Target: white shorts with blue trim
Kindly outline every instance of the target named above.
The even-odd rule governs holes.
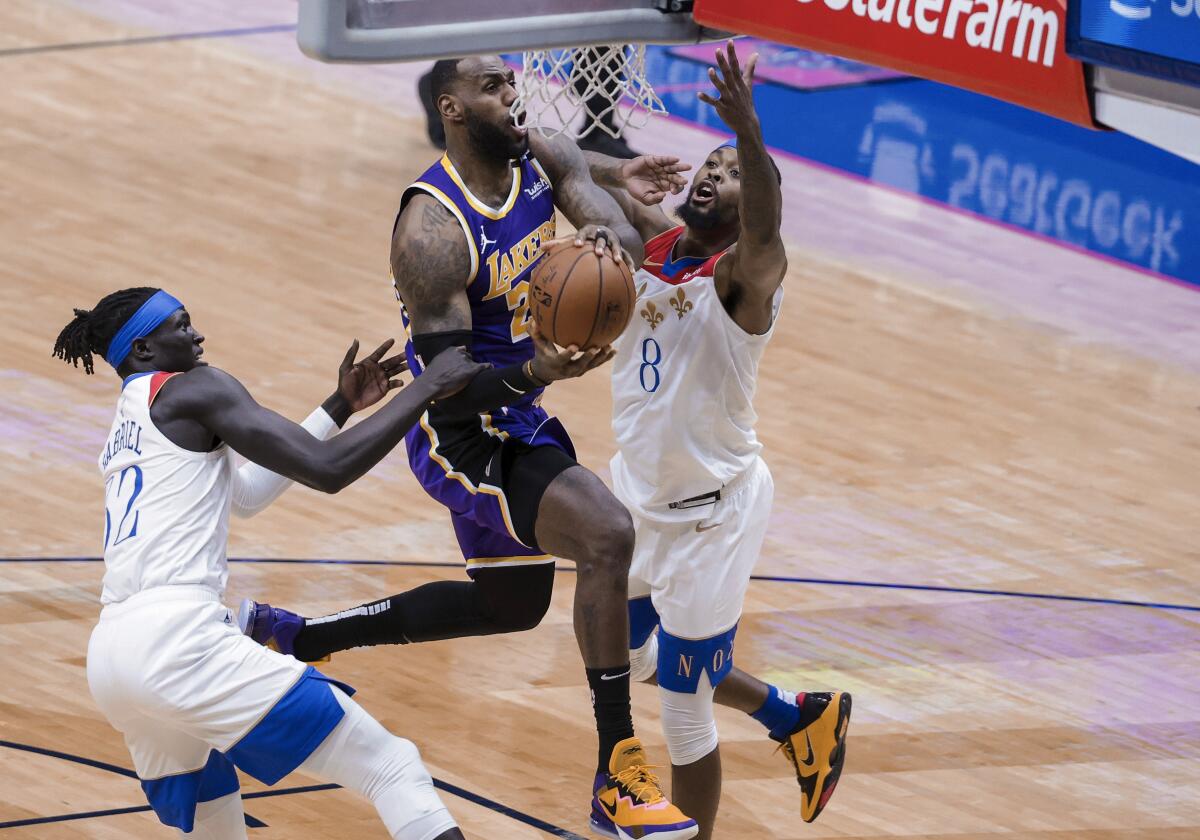
[[[216,799],[239,790],[234,766],[271,785],[302,764],[345,715],[329,687],[330,680],[301,662],[258,645],[239,631],[236,621],[215,591],[202,586],[166,586],[145,590],[119,603],[106,606],[88,644],[87,676],[94,699],[111,724],[123,734],[146,796],[161,821],[187,832],[192,830],[196,803]],[[349,694],[349,687],[334,683]]]
[[[750,579],[764,541],[774,493],[773,478],[762,458],[725,488],[706,519],[677,522],[656,521],[633,514],[636,541],[630,572],[629,588],[632,649],[640,648],[658,628],[658,683],[671,690],[694,692],[700,673],[707,672],[714,687],[732,667],[733,639]]]

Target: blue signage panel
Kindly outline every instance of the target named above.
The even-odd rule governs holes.
[[[1071,55],[1119,66],[1136,71],[1200,84],[1200,0],[1071,0],[1067,44]]]
[[[807,85],[760,83],[754,93],[768,145],[906,192],[1200,286],[1200,166],[1123,134],[1089,130],[998,100],[912,77],[857,84]],[[673,115],[727,133],[713,109],[697,100],[696,91],[708,89],[707,64],[680,57],[664,46],[647,50],[647,75]],[[669,153],[673,149],[646,141],[639,151]]]
[[[760,84],[754,91],[767,144],[896,188],[1138,266],[1200,285],[1200,166],[1116,132],[1092,131],[984,96],[917,79],[896,79],[865,84],[804,90],[778,84]],[[725,131],[713,109],[696,100],[696,90],[708,88],[705,65],[675,57],[666,48],[653,48],[647,52],[647,70],[669,111],[703,126]],[[647,152],[669,152],[670,148],[646,148]]]

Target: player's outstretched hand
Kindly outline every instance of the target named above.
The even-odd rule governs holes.
[[[562,350],[541,334],[536,324],[531,320],[528,325],[528,330],[535,347],[535,356],[531,363],[531,370],[535,378],[547,384],[558,380],[578,377],[610,361],[616,353],[611,345],[582,351],[574,344]]]
[[[373,352],[360,361],[354,362],[359,348],[359,341],[355,339],[346,354],[339,368],[337,391],[353,412],[360,411],[378,402],[390,391],[402,387],[402,382],[397,377],[409,368],[403,353],[384,359],[383,355],[394,345],[394,339],[388,339]]]
[[[632,255],[621,246],[619,237],[611,228],[601,225],[587,224],[578,229],[573,237],[566,237],[541,243],[540,249],[545,253],[568,243],[580,248],[593,247],[597,256],[606,255],[615,260],[619,260],[625,263],[632,274],[637,270]]]
[[[744,70],[740,64],[733,41],[727,43],[725,50],[717,50],[716,57],[720,72],[709,67],[708,76],[719,94],[716,99],[704,92],[698,93],[698,98],[713,107],[724,123],[736,133],[759,131],[759,121],[754,105],[752,91],[754,70],[758,60],[758,53],[751,55]]]
[[[464,347],[453,347],[438,354],[430,364],[426,366],[419,379],[433,389],[433,399],[443,399],[457,393],[467,386],[472,379],[482,371],[490,367],[490,364],[475,362]]]
[[[641,155],[625,162],[621,166],[619,172],[625,190],[638,201],[647,206],[653,206],[661,203],[668,193],[679,194],[687,185],[687,179],[680,174],[691,169],[690,164],[681,163],[678,157],[667,155]]]

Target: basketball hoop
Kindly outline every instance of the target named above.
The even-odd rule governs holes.
[[[565,133],[577,139],[592,129],[598,128],[616,139],[627,126],[644,127],[652,113],[665,114],[666,109],[646,78],[644,44],[611,44],[525,52],[517,99],[511,110],[522,125],[535,128],[550,136]],[[586,116],[582,123],[577,119],[581,113]]]

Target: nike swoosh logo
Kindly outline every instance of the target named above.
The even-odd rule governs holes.
[[[806,733],[807,758],[803,759],[798,759],[798,763],[804,766],[804,767],[812,769],[815,764],[815,759],[809,735]]]
[[[626,671],[619,674],[611,675],[606,675],[602,674],[601,677],[602,680],[607,681],[620,678],[630,674],[630,669],[627,669]]]
[[[602,809],[607,813],[610,818],[615,821],[617,810],[615,803],[611,806],[603,799],[597,796],[597,800],[601,805]]]
[[[701,523],[697,523],[695,530],[697,533],[701,533],[719,527],[721,523],[717,523],[706,527],[701,527]]]

